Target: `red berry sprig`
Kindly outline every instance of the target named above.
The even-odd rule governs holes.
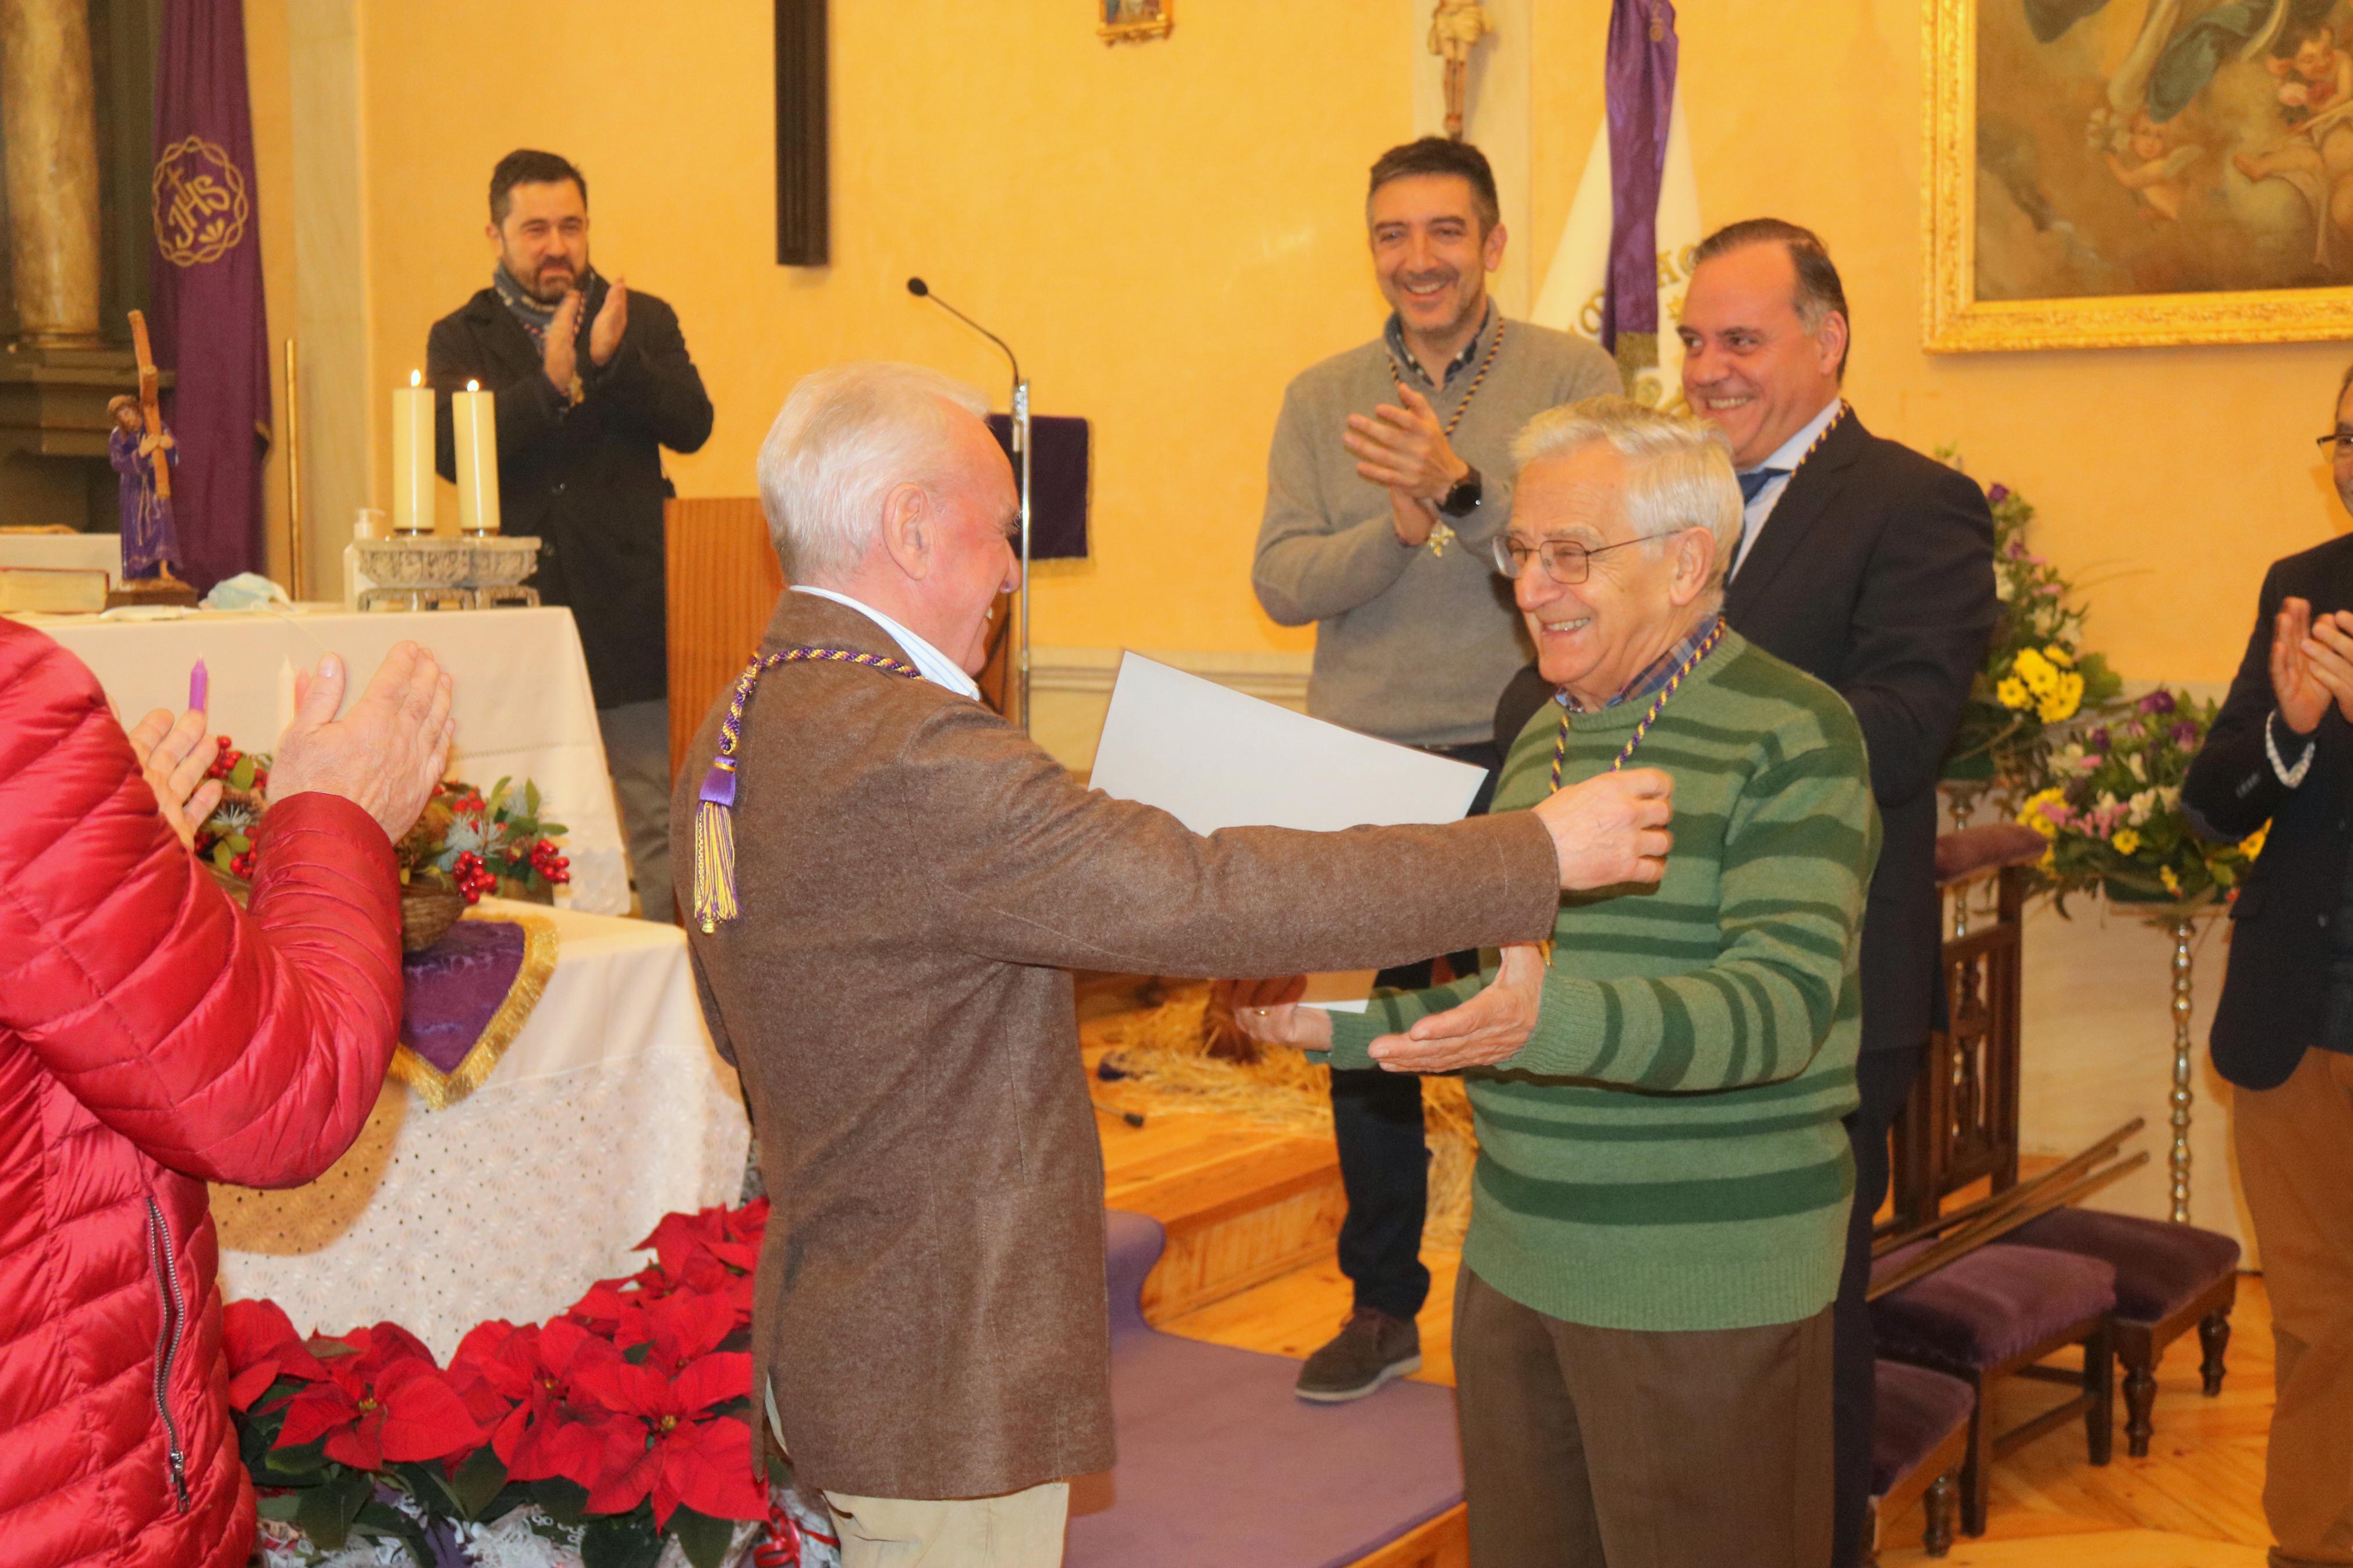
[[[542,837],[532,848],[529,858],[532,868],[551,885],[565,885],[569,883],[568,858],[560,854],[556,846],[552,840]]]
[[[216,757],[206,770],[206,778],[226,779],[242,758],[242,753],[234,750],[231,739],[224,734],[215,737],[217,747]]]
[[[250,881],[254,875],[257,858],[256,852],[249,849],[231,857],[229,867],[230,874],[240,879]]]
[[[495,889],[498,880],[489,870],[481,856],[472,851],[459,853],[452,866],[452,874],[458,889],[469,905],[476,904],[483,895]]]

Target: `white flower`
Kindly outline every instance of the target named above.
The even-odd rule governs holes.
[[[2006,574],[1997,573],[1997,593],[1998,600],[2003,603],[2010,603],[2014,595],[2014,588],[2010,577]]]
[[[576,1549],[549,1539],[533,1529],[534,1522],[549,1527],[537,1510],[526,1508],[508,1513],[493,1523],[459,1525],[470,1558],[480,1568],[580,1568],[583,1560]],[[565,1529],[563,1532],[576,1542],[578,1531]]]
[[[2145,784],[2147,780],[2145,763],[2141,754],[2136,752],[2126,753],[2126,760],[2127,767],[2136,779]]]

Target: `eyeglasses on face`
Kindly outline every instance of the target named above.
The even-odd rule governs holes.
[[[1652,534],[1602,546],[1589,546],[1574,540],[1546,540],[1535,544],[1507,533],[1495,539],[1493,548],[1495,568],[1507,579],[1516,580],[1524,574],[1532,557],[1539,560],[1546,575],[1559,584],[1572,586],[1582,584],[1589,579],[1593,556],[1669,535]]]
[[[2353,432],[2337,431],[2314,438],[2323,460],[2333,462],[2353,458]]]

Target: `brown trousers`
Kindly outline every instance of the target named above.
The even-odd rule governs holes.
[[[2271,1090],[2237,1089],[2232,1109],[2235,1147],[2274,1320],[2276,1399],[2271,1427],[2263,1501],[2278,1547],[2274,1561],[2353,1565],[2353,1055],[2312,1048],[2285,1083]]]
[[[1832,1509],[1832,1316],[1830,1308],[1802,1321],[1744,1330],[1670,1332],[1595,1329],[1548,1317],[1507,1298],[1464,1268],[1459,1275],[1453,1334],[1472,1568],[1823,1568],[1830,1557]]]

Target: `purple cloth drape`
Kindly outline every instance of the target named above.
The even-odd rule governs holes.
[[[1674,95],[1679,47],[1672,0],[1614,0],[1608,37],[1605,79],[1611,172],[1612,230],[1600,340],[1614,353],[1620,333],[1655,334],[1659,331],[1656,219]]]
[[[427,951],[405,956],[401,1041],[444,1076],[456,1072],[504,1003],[525,960],[527,938],[523,927],[512,921],[461,920]]]
[[[176,391],[167,395],[166,420],[178,442],[182,461],[174,474],[173,510],[188,579],[198,588],[264,563],[260,463],[270,434],[271,397],[241,0],[165,0],[160,39],[155,115],[152,271],[153,344],[159,366],[176,372]]]

